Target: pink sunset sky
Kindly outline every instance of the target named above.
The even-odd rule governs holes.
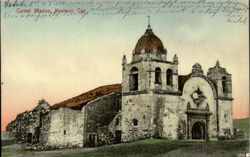
[[[3,8],[1,22],[2,31],[1,40],[2,47],[1,48],[1,82],[2,95],[1,104],[1,130],[5,131],[7,123],[15,119],[17,114],[34,108],[40,99],[44,99],[51,105],[65,100],[102,85],[121,83],[122,75],[122,69],[121,64],[124,53],[130,63],[132,53],[137,41],[143,34],[147,25],[147,15],[140,15],[128,16],[123,20],[120,15],[106,16],[87,15],[81,23],[75,18],[67,16],[55,19],[41,19],[35,22],[29,19],[5,19],[3,13],[10,10]],[[157,14],[151,16],[151,25],[154,32],[162,41],[168,52],[167,60],[171,60],[176,53],[179,59],[179,75],[185,75],[190,73],[194,64],[198,62],[202,67],[205,75],[209,68],[214,66],[219,59],[221,66],[226,68],[228,73],[232,74],[233,98],[233,119],[249,117],[249,31],[248,24],[234,23],[227,22],[222,16],[216,16],[212,18],[208,16],[192,14]]]

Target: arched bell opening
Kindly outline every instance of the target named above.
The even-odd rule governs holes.
[[[134,67],[133,67],[130,72],[129,83],[129,87],[130,91],[138,90],[138,68]]]

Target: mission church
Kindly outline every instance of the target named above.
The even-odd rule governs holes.
[[[103,86],[51,106],[44,100],[40,100],[37,107],[30,111],[20,113],[15,120],[8,124],[7,130],[13,134],[16,140],[51,147],[76,147],[95,146],[132,141],[148,138],[162,138],[172,140],[217,140],[221,138],[229,139],[233,136],[232,115],[232,92],[231,75],[225,69],[221,67],[218,61],[214,67],[210,67],[206,75],[205,75],[199,63],[194,64],[188,75],[180,75],[178,72],[178,58],[175,54],[172,60],[168,60],[167,55],[168,53],[162,42],[154,33],[149,22],[147,29],[138,41],[132,53],[132,61],[128,62],[125,55],[122,60],[122,83]]]

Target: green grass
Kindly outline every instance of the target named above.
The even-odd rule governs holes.
[[[148,140],[143,140],[129,143],[119,144],[121,145],[102,147],[97,150],[88,152],[73,154],[65,155],[61,157],[115,157],[119,156],[120,157],[150,157],[155,156],[153,157],[158,157],[162,156],[168,152],[182,147],[217,147],[215,148],[220,147],[226,150],[236,149],[240,148],[244,148],[243,149],[247,147],[249,143],[247,140],[233,141],[213,141],[209,142],[203,141],[170,141],[162,139],[146,139]]]
[[[1,152],[1,156],[4,157],[10,157],[14,155],[20,154],[21,155],[22,153],[22,156],[27,155],[34,155],[35,153],[31,151],[17,150],[19,151],[15,150],[17,151],[10,150],[6,150],[2,149]]]
[[[11,145],[16,143],[12,140],[1,140],[1,146],[6,146]]]
[[[19,150],[6,150],[2,148],[1,149],[1,156],[4,157],[10,157],[14,155],[20,154],[25,155],[29,155],[27,154],[31,155],[35,153],[31,151]],[[11,140],[1,140],[1,147],[10,145],[15,144],[15,141]]]
[[[233,127],[236,128],[240,129],[245,133],[249,135],[250,119],[248,118],[246,119],[241,119],[233,120]]]
[[[198,150],[202,147],[209,148],[217,148],[225,150],[225,151],[233,149],[245,149],[248,145],[249,144],[248,140],[236,140],[214,141],[209,142],[205,141],[169,141],[165,139],[145,139],[147,140],[143,140],[127,143],[123,143],[119,145],[107,146],[101,147],[96,150],[91,151],[89,152],[77,153],[73,153],[61,156],[62,157],[160,157],[172,150],[179,149],[177,148],[192,147],[197,147]],[[23,156],[29,155],[36,156],[36,152],[34,151],[14,151],[6,150],[2,149],[2,156],[5,157],[11,157],[12,155],[16,155],[21,154],[19,155]]]

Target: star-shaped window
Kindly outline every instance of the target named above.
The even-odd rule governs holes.
[[[192,98],[194,103],[199,106],[206,98],[201,90],[198,88],[198,89],[194,91],[191,95],[191,99]]]

